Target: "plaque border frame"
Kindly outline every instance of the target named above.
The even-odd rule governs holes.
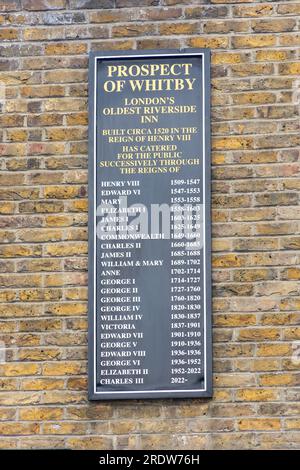
[[[212,331],[211,268],[211,131],[210,108],[211,103],[210,96],[210,48],[186,48],[184,49],[138,50],[126,51],[97,51],[89,53],[89,77],[88,110],[89,122],[88,127],[89,139],[88,148],[89,152],[88,163],[88,283],[88,397],[89,401],[100,400],[143,399],[182,398],[191,398],[212,397]],[[167,57],[189,57],[201,56],[203,61],[202,86],[204,104],[203,109],[203,135],[205,139],[203,146],[203,160],[205,180],[203,195],[205,196],[205,227],[204,231],[205,241],[204,248],[206,269],[205,274],[205,319],[204,323],[205,333],[204,337],[205,343],[205,372],[204,379],[206,387],[202,389],[183,390],[183,389],[131,391],[96,391],[96,329],[95,325],[96,307],[96,297],[95,286],[96,278],[95,227],[95,198],[96,174],[95,170],[96,158],[96,140],[95,136],[96,120],[96,102],[97,60],[120,59]]]

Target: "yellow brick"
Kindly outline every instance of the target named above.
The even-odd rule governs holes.
[[[42,309],[40,305],[26,305],[21,303],[13,304],[6,304],[2,303],[4,304],[0,304],[0,315],[5,318],[28,317],[38,316],[41,315]]]
[[[253,139],[252,138],[236,137],[226,137],[222,138],[214,138],[213,141],[212,146],[213,144],[213,149],[220,150],[235,150],[251,148]]]
[[[223,315],[215,315],[214,318],[214,325],[217,326],[235,327],[239,326],[254,325],[256,324],[256,316],[253,314],[231,314],[225,315],[227,314]]]
[[[278,418],[248,418],[246,419],[242,419],[238,422],[238,426],[239,430],[246,431],[270,431],[279,430],[281,426],[280,419]]]
[[[47,360],[56,359],[60,357],[61,353],[59,349],[49,348],[42,348],[44,349],[39,348],[27,349],[24,348],[20,350],[19,355],[19,359],[22,360],[42,361]]]
[[[77,378],[69,378],[67,381],[67,386],[69,390],[87,390],[88,384],[87,379],[86,377],[82,378],[81,377],[79,378],[75,377]]]
[[[77,423],[71,422],[67,423],[62,421],[60,421],[56,423],[46,423],[44,426],[44,432],[45,434],[66,435],[74,435],[79,434],[81,435],[86,433],[87,431],[87,424],[83,422],[84,423]]]
[[[18,445],[17,439],[15,438],[10,438],[2,437],[0,441],[0,449],[7,450],[12,449],[16,449]]]
[[[10,302],[16,299],[16,292],[8,291],[0,291],[0,302]]]
[[[42,390],[55,390],[64,389],[65,387],[65,381],[63,378],[62,380],[58,379],[41,378],[38,378],[34,379],[26,379],[22,381],[22,389],[25,390],[30,390],[35,391]]]
[[[67,226],[71,225],[72,218],[70,216],[66,215],[50,215],[45,218],[45,222],[47,226],[52,227],[60,227]]]
[[[220,239],[218,240],[216,239],[212,241],[212,251],[230,251],[231,249],[231,244],[232,246],[231,240]]]
[[[40,425],[36,423],[22,423],[10,422],[6,422],[4,423],[0,423],[0,435],[26,435],[35,434],[39,433],[40,427]]]
[[[136,432],[138,428],[137,426],[137,422],[133,419],[134,420],[117,420],[113,422],[112,421],[111,427],[113,434],[117,435],[120,434],[128,434]],[[141,432],[151,432],[152,426],[155,427],[155,423],[157,427],[158,430],[161,424],[156,421],[149,422],[148,431],[147,430],[147,422],[143,422]]]
[[[229,43],[229,39],[227,37],[223,36],[216,36],[218,37],[210,36],[202,36],[202,35],[199,37],[191,38],[188,42],[188,43],[190,47],[209,48],[215,49],[220,48],[227,48]]]
[[[38,289],[25,289],[27,290],[23,290],[19,291],[19,299],[23,302],[40,301],[49,300],[47,301],[54,300],[59,300],[62,296],[62,295],[59,290],[43,289],[44,290]],[[43,327],[46,327],[46,321],[43,322],[45,322],[45,326]]]
[[[256,34],[252,34],[247,36],[246,35],[233,37],[232,42],[233,46],[236,48],[249,48],[263,47],[274,46],[276,43],[276,39],[275,35],[261,34],[260,35]]]
[[[17,322],[15,321],[11,321],[7,322],[5,319],[4,321],[0,321],[0,325],[1,331],[3,334],[6,333],[10,333],[17,330]]]
[[[64,55],[81,54],[85,54],[87,50],[87,45],[82,43],[55,43],[53,44],[47,44],[45,47],[45,51],[46,55]]]
[[[280,73],[288,75],[299,75],[300,73],[300,62],[297,62],[293,63],[289,63],[279,65]]]
[[[65,290],[65,296],[66,300],[87,300],[88,295],[88,291],[87,288],[72,288],[74,289],[69,289]],[[80,319],[77,320],[80,321]]]
[[[24,242],[40,242],[57,241],[62,239],[63,238],[63,234],[62,230],[58,230],[42,229],[30,229],[26,230],[23,230],[19,232],[19,239],[23,241]]]
[[[255,341],[274,340],[279,338],[280,336],[280,332],[278,329],[272,328],[248,328],[246,329],[241,329],[238,334],[238,336],[239,340],[246,341]]]
[[[251,401],[249,402],[255,401],[253,402],[260,401],[271,401],[276,400],[277,397],[276,392],[270,389],[261,389],[263,388],[258,389],[252,388],[254,389],[249,389],[239,390],[236,392],[236,396],[238,401]]]
[[[21,320],[19,323],[19,330],[22,331],[41,332],[39,331],[48,332],[46,331],[61,330],[62,328],[62,321],[59,319],[50,319],[49,318],[45,319],[23,320],[25,321]]]
[[[0,389],[3,391],[17,391],[18,389],[18,383],[16,379],[14,378],[0,378]]]
[[[290,297],[281,300],[279,307],[281,311],[288,311],[290,310],[295,311],[293,310],[299,311],[300,309],[300,297],[294,298]]]
[[[260,356],[285,356],[290,355],[291,351],[291,348],[289,344],[283,343],[277,343],[271,344],[265,343],[267,344],[261,344],[257,345],[257,355]]]
[[[20,91],[22,97],[30,98],[34,98],[54,96],[64,96],[66,91],[63,86],[51,86],[45,85],[47,86],[41,86],[37,87],[33,86],[23,86]],[[62,122],[57,115],[44,115],[42,114],[37,116],[31,117],[30,122],[38,123],[48,125],[54,125]]]
[[[73,201],[71,210],[78,212],[86,212],[88,209],[88,200],[84,199],[80,199],[82,200],[77,200]]]
[[[15,142],[19,142],[26,141],[28,138],[28,133],[26,130],[22,129],[18,129],[16,130],[7,130],[7,139],[10,141]]]
[[[84,373],[86,369],[84,365],[78,362],[59,362],[55,363],[45,363],[43,366],[43,374],[46,375],[54,376],[77,375],[81,373]]]
[[[198,31],[199,26],[198,22],[194,23],[172,23],[162,24],[159,28],[159,30],[160,34],[165,35],[174,35],[178,34],[179,35],[192,34]]]
[[[86,402],[86,392],[78,392],[70,391],[66,390],[48,391],[43,392],[43,404],[49,405],[52,404],[56,405],[71,404],[77,404]]]
[[[52,83],[56,84],[65,83],[76,83],[81,82],[86,80],[86,71],[78,70],[62,70],[56,69],[44,72],[44,79],[45,83]]]
[[[13,40],[18,38],[19,34],[18,29],[10,28],[2,28],[0,31],[0,40]]]
[[[82,191],[81,187],[72,186],[68,185],[65,185],[61,186],[46,186],[44,189],[44,194],[45,198],[49,198],[67,199],[71,199],[75,197],[78,197]]]
[[[293,374],[289,373],[278,373],[276,374],[268,374],[260,376],[259,381],[262,386],[281,386],[290,385],[294,383],[294,378]]]
[[[49,450],[49,448],[54,449],[61,449],[65,447],[64,437],[63,436],[59,437],[45,436],[47,437],[38,436],[34,436],[36,437],[24,437],[20,440],[19,444],[19,448],[22,449],[44,449]]]
[[[214,152],[212,155],[212,161],[213,165],[221,165],[225,163],[226,159],[226,158],[225,154],[217,153]]]
[[[277,370],[280,368],[281,364],[280,359],[255,359],[251,364],[253,371],[272,371]]]
[[[233,103],[236,104],[240,105],[247,104],[263,104],[274,103],[276,100],[276,95],[272,93],[266,92],[254,92],[250,93],[241,93],[234,95],[233,96]]]
[[[286,15],[296,15],[300,13],[300,7],[299,3],[295,2],[296,3],[284,4],[284,3],[278,6],[277,10],[279,14]]]
[[[36,393],[36,394],[29,392],[17,391],[19,392],[13,394],[10,392],[1,392],[0,397],[0,405],[16,406],[20,405],[24,405],[28,404],[29,405],[39,403],[40,399],[40,394]]]
[[[84,139],[86,136],[86,129],[75,127],[71,127],[73,128],[52,128],[46,129],[46,138],[53,141],[61,141],[80,140]]]
[[[287,51],[277,50],[261,50],[256,52],[256,60],[261,61],[282,61],[288,59],[288,55]]]
[[[220,267],[224,268],[229,267],[237,267],[241,266],[241,260],[237,255],[233,254],[227,254],[225,255],[217,255],[213,256],[212,264],[214,268]]]
[[[73,316],[85,314],[87,311],[87,303],[81,304],[77,302],[75,303],[68,303],[54,304],[50,304],[47,308],[47,312],[48,312],[55,315],[59,315],[66,316],[66,315]]]
[[[122,40],[105,42],[103,41],[97,43],[94,50],[107,50],[107,47],[109,47],[109,50],[132,50],[135,46],[135,45],[134,41],[127,39],[129,40]]]
[[[79,450],[99,450],[103,449],[107,450],[113,448],[113,442],[111,437],[75,437],[71,438],[67,438],[67,448],[73,448]]]
[[[277,33],[277,32],[281,33],[287,31],[291,31],[295,28],[296,24],[296,23],[295,19],[289,18],[290,19],[286,18],[287,19],[264,19],[252,20],[251,23],[251,27],[253,31],[258,32],[272,32]]]
[[[224,373],[222,374],[220,373],[215,376],[214,382],[216,387],[221,387],[219,388],[226,387],[234,388],[241,387],[250,386],[255,384],[254,376],[251,374],[246,374],[244,373],[240,374],[236,373],[232,374]]]
[[[46,259],[40,258],[42,259],[34,259],[18,261],[17,264],[17,271],[24,272],[33,272],[54,271],[60,271],[61,269],[61,264],[60,260],[56,259]]]
[[[100,402],[95,402],[93,406],[71,406],[67,407],[66,412],[66,418],[72,420],[90,419],[94,421],[95,420],[107,420],[112,417],[113,413],[112,406],[107,402],[104,404]]]
[[[16,411],[15,409],[5,408],[0,408],[0,420],[13,420],[15,419]]]
[[[30,421],[43,421],[61,419],[63,416],[63,408],[47,407],[40,407],[36,406],[32,408],[21,408],[19,412],[20,414],[20,418],[21,420]]]
[[[42,248],[41,246],[37,246],[23,245],[13,244],[15,245],[9,245],[1,247],[0,248],[0,253],[2,257],[19,257],[36,256],[40,256],[42,253]]]
[[[39,373],[40,367],[38,364],[22,363],[8,363],[4,364],[0,364],[1,375],[8,376],[21,376],[34,375]]]
[[[24,39],[26,40],[39,41],[50,39],[59,39],[63,37],[64,37],[64,29],[61,27],[54,27],[52,26],[51,28],[47,27],[48,28],[25,28],[23,34]]]
[[[93,23],[106,23],[121,22],[125,22],[129,20],[135,16],[134,14],[135,12],[131,10],[128,11],[124,10],[119,9],[115,10],[106,10],[92,11],[90,15],[90,21]]]
[[[159,447],[162,449],[166,449],[173,448],[175,444],[174,439],[172,435],[160,434],[152,434],[154,435],[148,434],[149,435],[146,434],[141,436],[140,442],[143,449],[156,449]],[[199,445],[201,441],[203,444],[203,437],[201,436],[197,441],[198,446]]]
[[[213,394],[213,399],[219,402],[228,402],[232,400],[231,392],[228,390],[214,389]]]
[[[283,274],[285,279],[291,279],[300,280],[300,268],[288,268],[284,270],[284,274]]]
[[[285,420],[285,428],[288,430],[300,430],[300,419],[298,418],[289,418]]]
[[[118,38],[125,37],[132,37],[139,36],[142,34],[146,36],[154,32],[153,25],[149,24],[148,25],[142,24],[144,25],[123,25],[125,26],[119,25],[116,27],[112,27],[112,34],[113,36]]]
[[[86,112],[82,112],[80,113],[76,113],[70,114],[66,116],[67,125],[74,126],[83,125],[87,125],[88,121],[88,115]]]
[[[87,243],[66,243],[62,244],[48,245],[46,249],[46,253],[51,256],[70,256],[86,254],[88,249]]]
[[[81,285],[86,285],[87,281],[87,277],[86,274],[78,273],[68,273],[62,274],[56,273],[58,274],[45,275],[45,284],[47,287],[64,286],[72,285],[76,286]]]
[[[233,64],[243,62],[243,59],[241,54],[237,53],[228,53],[222,52],[224,53],[216,53],[212,54],[212,65],[229,64]]]
[[[262,17],[272,15],[274,9],[273,5],[267,4],[259,4],[254,6],[242,5],[234,6],[233,8],[233,12],[234,16],[243,17]]]

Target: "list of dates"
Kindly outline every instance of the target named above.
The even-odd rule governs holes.
[[[116,60],[102,58],[93,62],[96,68],[94,105],[95,117],[93,141],[94,184],[93,251],[93,297],[92,310],[93,336],[92,399],[149,398],[196,396],[210,396],[209,348],[210,316],[209,272],[208,231],[207,160],[205,136],[204,55],[183,53],[175,56],[121,57]]]

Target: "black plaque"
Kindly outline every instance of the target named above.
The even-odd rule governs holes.
[[[212,393],[211,339],[210,194],[210,76],[209,53],[208,49],[188,49],[181,51],[176,50],[91,53],[90,59],[89,94],[89,399],[94,400],[145,398],[209,397]]]

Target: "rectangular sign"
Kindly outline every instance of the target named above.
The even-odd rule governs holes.
[[[210,220],[210,77],[209,50],[188,49],[183,51],[173,50],[92,53],[90,57],[89,98],[89,398],[93,400],[180,397],[209,397],[212,393],[211,315]]]

